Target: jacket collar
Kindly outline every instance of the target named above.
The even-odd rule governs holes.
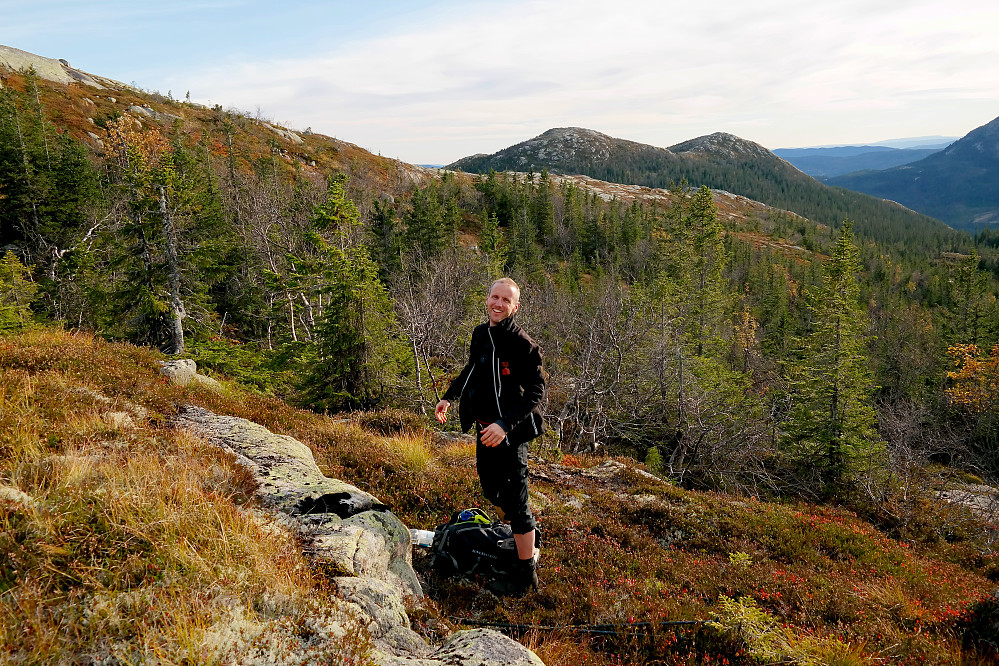
[[[500,331],[509,332],[513,330],[516,325],[514,320],[516,315],[512,315],[497,323],[495,326],[490,326],[491,329]],[[487,326],[489,323],[487,321]]]

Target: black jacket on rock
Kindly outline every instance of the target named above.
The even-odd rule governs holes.
[[[486,323],[475,328],[472,333],[468,363],[451,383],[442,398],[451,401],[459,399],[459,418],[462,431],[467,431],[477,419],[485,423],[498,423],[506,430],[509,444],[516,446],[539,436],[543,429],[541,406],[545,390],[545,383],[539,346],[513,321],[512,315],[493,326]]]

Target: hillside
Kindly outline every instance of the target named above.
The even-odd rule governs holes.
[[[926,246],[947,247],[958,241],[955,233],[937,221],[892,203],[825,185],[808,176],[760,145],[729,134],[718,133],[686,141],[666,149],[619,139],[581,128],[559,128],[550,130],[532,139],[489,155],[479,155],[458,160],[447,167],[471,172],[547,170],[559,174],[584,174],[601,180],[663,188],[684,180],[693,186],[706,185],[710,188],[732,192],[780,209],[789,210],[812,220],[835,228],[846,218],[855,220],[858,233],[878,242],[903,246],[915,236],[926,240]]]
[[[818,179],[822,179],[864,170],[881,170],[917,161],[939,151],[941,148],[912,148],[902,149],[883,146],[844,146],[833,148],[806,148],[776,149],[772,152],[807,174]]]
[[[969,133],[943,150],[916,162],[878,172],[856,173],[829,179],[830,184],[898,202],[908,207],[944,221],[956,228],[971,230],[999,224],[999,124],[999,117]]]
[[[224,379],[220,387],[168,385],[159,374],[156,353],[51,330],[0,338],[0,552],[0,653],[18,663],[73,663],[108,660],[245,663],[279,651],[288,665],[325,657],[341,664],[368,664],[374,652],[363,625],[344,635],[329,629],[347,617],[328,576],[344,576],[311,566],[295,533],[265,510],[244,470],[202,437],[177,428],[175,416],[183,404],[254,421],[307,443],[322,471],[376,495],[411,527],[433,528],[455,508],[479,504],[471,442],[429,429],[417,417],[397,412],[359,413],[344,421],[294,409]],[[501,600],[483,590],[479,580],[439,580],[418,552],[414,562],[431,602],[409,601],[412,627],[435,646],[461,624],[534,625],[551,628],[517,633],[549,666],[614,663],[747,663],[751,656],[769,663],[985,663],[993,653],[986,643],[997,606],[985,596],[996,573],[995,555],[983,554],[979,523],[965,509],[926,498],[925,512],[903,538],[884,532],[847,510],[803,504],[775,504],[721,493],[687,492],[655,477],[630,460],[566,455],[541,447],[532,458],[532,499],[544,532],[541,590],[518,600]],[[612,625],[610,632],[573,634],[572,626]]]
[[[123,117],[134,119],[139,127],[171,134],[175,132],[196,144],[204,139],[212,155],[220,160],[231,160],[235,171],[252,170],[262,160],[273,160],[304,175],[320,176],[331,170],[344,172],[354,177],[357,190],[371,188],[390,196],[397,196],[430,177],[434,170],[375,155],[352,143],[306,130],[292,130],[238,109],[208,108],[199,104],[174,99],[70,67],[68,63],[0,45],[0,87],[10,90],[37,89],[39,110],[58,132],[84,144],[93,158],[105,157],[108,123]],[[5,225],[0,232],[0,247],[8,243],[11,225]],[[4,143],[0,151],[13,152],[17,143]],[[27,82],[24,73],[33,68],[36,74],[31,83]],[[7,124],[9,110],[5,108],[2,116]]]

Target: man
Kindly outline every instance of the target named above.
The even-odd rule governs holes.
[[[513,594],[521,594],[529,588],[537,589],[538,583],[535,567],[535,522],[528,505],[527,458],[528,442],[541,434],[543,425],[540,404],[544,395],[545,383],[539,346],[513,321],[514,314],[519,310],[520,288],[511,278],[502,278],[492,284],[486,302],[488,322],[477,327],[472,333],[468,363],[452,382],[435,409],[436,418],[443,424],[446,420],[451,401],[458,399],[460,424],[464,432],[474,423],[477,432],[476,465],[484,496],[497,507],[500,519],[509,522],[513,531],[519,559],[511,585]]]

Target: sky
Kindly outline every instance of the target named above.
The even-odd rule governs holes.
[[[0,44],[67,61],[79,69],[182,99],[236,109],[300,131],[306,128],[357,144],[373,152],[418,164],[445,164],[474,153],[492,153],[556,127],[582,126],[618,137],[664,147],[720,130],[775,148],[871,143],[895,138],[935,135],[959,137],[999,116],[999,3],[985,0],[701,0],[365,0],[260,1],[254,0],[0,0]]]

